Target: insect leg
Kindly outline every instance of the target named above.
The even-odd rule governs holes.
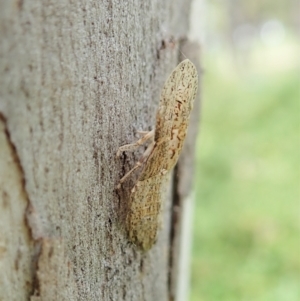
[[[155,144],[154,140],[148,147],[139,160],[132,169],[121,178],[118,187],[117,185],[118,190],[120,188],[122,183],[129,177],[131,173],[135,171],[135,170],[143,165],[144,161],[148,158],[152,151],[155,145]]]
[[[120,157],[121,153],[125,151],[133,151],[139,147],[140,146],[144,144],[147,140],[155,138],[154,137],[154,130],[147,132],[139,132],[145,135],[133,144],[128,144],[124,145],[119,148],[117,153],[117,157]]]

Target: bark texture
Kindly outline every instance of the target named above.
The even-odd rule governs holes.
[[[133,181],[129,181],[120,192],[115,189],[120,177],[133,166],[139,154],[126,155],[119,159],[114,156],[119,146],[136,140],[136,130],[149,130],[153,127],[160,91],[165,80],[178,61],[178,48],[181,38],[187,35],[190,4],[187,0],[165,1],[85,1],[49,0],[39,1],[5,0],[0,3],[0,28],[1,32],[0,61],[1,74],[0,79],[0,196],[1,200],[0,275],[0,300],[7,300],[163,300],[173,298],[170,270],[170,216],[171,197],[165,204],[163,223],[156,245],[148,253],[143,253],[128,242],[123,222],[126,197]]]

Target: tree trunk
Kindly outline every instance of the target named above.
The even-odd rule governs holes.
[[[150,251],[143,253],[128,241],[124,225],[125,195],[134,182],[135,176],[120,191],[116,189],[119,180],[134,164],[141,152],[116,158],[117,147],[136,140],[136,131],[153,129],[160,92],[164,82],[179,60],[178,49],[183,46],[183,37],[187,36],[190,4],[187,0],[165,1],[68,1],[51,0],[38,1],[7,0],[0,3],[1,46],[0,51],[1,72],[0,85],[0,198],[1,202],[0,273],[0,300],[167,300],[176,300],[176,286],[178,282],[178,272],[177,265],[180,236],[178,229],[182,196],[180,177],[184,175],[185,163],[178,166],[175,184],[164,205],[162,223],[157,242]],[[183,157],[191,157],[193,143],[189,142]],[[197,46],[186,46],[186,56]],[[171,209],[175,203],[176,211]]]

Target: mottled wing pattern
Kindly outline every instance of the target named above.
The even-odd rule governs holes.
[[[166,82],[162,91],[159,106],[156,117],[155,138],[155,145],[151,154],[147,160],[143,172],[139,178],[143,180],[160,173],[162,170],[167,171],[171,170],[175,165],[177,161],[183,145],[189,122],[190,113],[193,107],[193,103],[196,95],[198,84],[198,78],[197,71],[194,65],[187,59],[182,62],[175,68]]]
[[[131,203],[130,210],[127,216],[127,227],[130,240],[135,244],[145,251],[150,249],[155,242],[159,225],[159,214],[161,210],[163,191],[161,189],[168,177],[163,177],[159,175],[149,178],[143,181],[138,181],[134,187],[131,194]]]
[[[198,76],[195,66],[188,60],[184,60],[175,68],[166,82],[162,90],[160,102],[156,118],[155,139],[155,144],[153,149],[145,164],[144,168],[137,182],[132,191],[130,198],[129,211],[127,217],[127,228],[130,240],[144,250],[150,249],[156,239],[159,223],[159,215],[161,210],[162,198],[162,189],[170,171],[176,163],[180,154],[186,134],[190,115],[197,90],[198,82]]]

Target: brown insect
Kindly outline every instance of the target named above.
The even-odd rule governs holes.
[[[145,251],[150,249],[156,240],[159,224],[159,218],[162,206],[163,190],[165,188],[170,172],[177,162],[180,154],[187,131],[190,115],[197,90],[198,84],[198,79],[197,70],[190,60],[186,59],[179,64],[173,71],[164,85],[161,96],[156,118],[155,130],[148,132],[141,132],[144,136],[133,144],[128,144],[119,148],[116,156],[120,156],[121,152],[134,150],[151,138],[152,142],[132,170],[127,173],[120,181],[119,187],[128,177],[133,171],[140,167],[144,168],[143,169],[136,183],[132,189],[129,202],[129,210],[126,220],[126,226],[130,240]]]

